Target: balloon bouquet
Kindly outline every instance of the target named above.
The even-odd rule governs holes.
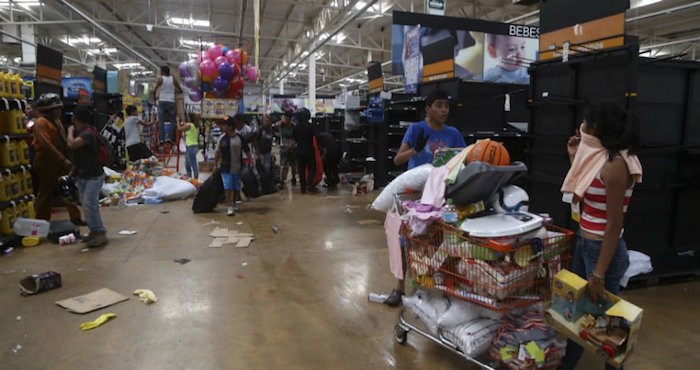
[[[221,45],[213,45],[207,50],[202,52],[194,59],[183,62],[179,65],[179,71],[185,85],[189,90],[189,99],[194,102],[198,102],[203,98],[226,98],[230,99],[239,98],[242,94],[244,86],[244,77],[254,84],[259,77],[259,71],[253,66],[247,65],[248,55],[245,50],[237,49],[230,49]]]

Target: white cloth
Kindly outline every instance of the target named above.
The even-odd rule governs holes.
[[[651,263],[651,258],[647,255],[643,253],[632,250],[628,250],[629,262],[629,266],[625,273],[621,279],[620,284],[622,287],[626,287],[629,281],[629,279],[640,274],[649,273],[653,271],[653,267]]]
[[[441,167],[437,167],[432,169],[424,187],[421,202],[423,204],[429,204],[438,207],[442,207],[445,202],[444,196],[446,187],[445,179],[448,176],[449,170],[446,165]]]
[[[173,78],[173,76],[162,76],[162,80],[163,82],[159,89],[159,101],[166,102],[175,102],[175,88]]]
[[[141,142],[140,135],[140,128],[138,123],[139,119],[138,116],[130,116],[126,118],[124,123],[125,137],[125,146],[128,147],[137,144]]]

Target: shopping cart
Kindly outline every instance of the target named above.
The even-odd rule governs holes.
[[[516,238],[495,240],[469,237],[457,228],[438,222],[428,227],[427,232],[420,236],[412,236],[410,228],[404,224],[401,230],[402,238],[405,242],[404,258],[408,274],[416,286],[479,305],[493,311],[506,312],[550,300],[551,281],[558,271],[568,267],[571,257],[570,251],[574,236],[573,232],[551,225],[547,225],[547,237],[530,239],[521,241]],[[401,344],[406,343],[408,332],[413,331],[464,357],[469,361],[485,369],[496,369],[500,364],[485,354],[476,358],[468,355],[456,345],[447,340],[440,329],[435,336],[407,318],[405,308],[401,308],[394,332],[395,340]],[[404,194],[395,196],[395,208],[401,215],[403,201],[415,199],[415,195],[408,197]]]

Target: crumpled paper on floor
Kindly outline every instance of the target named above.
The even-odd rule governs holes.
[[[106,313],[101,315],[96,319],[94,321],[84,322],[80,324],[80,329],[83,331],[91,330],[100,326],[111,319],[112,318],[116,317],[116,314],[112,313]]]
[[[146,289],[137,289],[133,291],[133,295],[138,295],[139,297],[139,301],[143,302],[147,304],[152,304],[158,301],[158,297],[156,296],[152,290]]]

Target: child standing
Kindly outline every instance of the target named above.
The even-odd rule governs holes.
[[[79,106],[73,111],[72,126],[68,128],[67,144],[73,155],[74,172],[76,176],[75,182],[79,192],[80,201],[84,211],[86,223],[90,231],[85,240],[88,247],[99,247],[107,244],[106,231],[101,218],[99,208],[99,194],[104,181],[104,174],[98,158],[98,152],[101,144],[96,130],[90,124],[90,110],[84,106]]]
[[[235,205],[240,196],[241,186],[242,153],[248,146],[243,144],[243,140],[236,132],[236,120],[232,117],[227,117],[222,121],[218,121],[217,123],[224,134],[219,140],[215,153],[215,162],[219,167],[221,176],[225,191],[226,201],[229,206],[227,212],[227,216],[234,216],[237,209]]]
[[[137,107],[133,105],[130,105],[126,107],[127,118],[124,124],[126,147],[130,163],[142,159],[149,158],[153,155],[146,145],[141,142],[141,126],[146,126],[151,124],[139,119]]]
[[[188,122],[184,122],[180,121],[178,125],[178,130],[185,132],[186,155],[185,160],[186,171],[188,176],[197,179],[199,174],[197,160],[197,154],[199,150],[199,118],[196,114],[190,113]]]

